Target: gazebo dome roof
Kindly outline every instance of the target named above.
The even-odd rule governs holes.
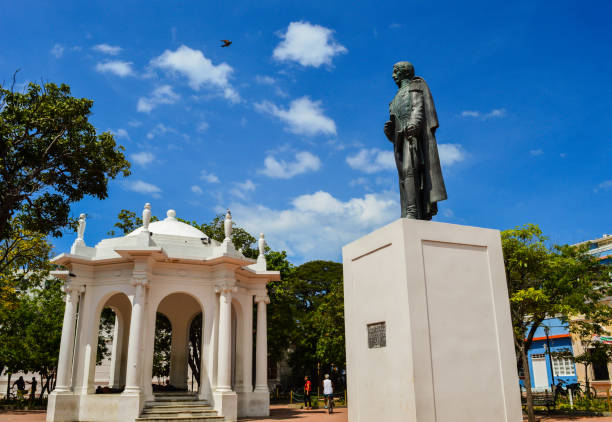
[[[153,222],[149,224],[148,231],[154,234],[176,236],[196,238],[200,239],[204,238],[208,238],[208,236],[198,229],[188,224],[182,222],[176,219],[176,211],[171,209],[167,211],[167,217],[163,220]],[[127,235],[127,237],[136,235],[145,230],[144,227],[140,227]]]

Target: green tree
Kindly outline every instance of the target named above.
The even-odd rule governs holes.
[[[343,287],[342,264],[329,261],[311,261],[296,267],[288,281],[289,296],[293,303],[293,318],[294,324],[289,357],[289,362],[294,375],[294,382],[298,382],[304,375],[314,376],[317,367],[322,363],[324,370],[331,364],[343,366],[345,362],[343,306]]]
[[[155,337],[154,344],[153,367],[152,375],[159,378],[168,377],[170,368],[170,355],[171,347],[172,329],[170,321],[164,314],[157,312],[156,314]]]
[[[532,344],[535,333],[545,319],[560,316],[565,321],[572,319],[570,330],[589,330],[595,332],[603,330],[603,326],[609,323],[612,318],[612,308],[600,302],[612,292],[609,270],[594,257],[586,253],[586,247],[560,246],[546,246],[547,239],[537,225],[528,224],[524,226],[502,232],[502,243],[514,336],[515,349],[524,369],[529,422],[535,422],[530,374],[527,353]]]
[[[18,217],[23,231],[60,236],[62,228],[68,226],[70,205],[88,195],[103,199],[108,196],[107,187],[108,181],[121,173],[125,176],[129,175],[129,162],[125,159],[123,147],[117,146],[112,134],[108,132],[97,134],[95,128],[88,120],[94,102],[90,99],[73,97],[68,86],[64,84],[58,86],[52,83],[41,85],[30,83],[23,94],[0,85],[0,240],[13,237],[20,231],[10,223]]]
[[[52,247],[43,235],[24,230],[20,218],[14,218],[11,222],[13,229],[10,237],[0,240],[0,372],[8,373],[10,385],[10,374],[31,366],[25,352],[26,330],[31,319],[34,315],[24,303],[28,298],[28,290],[41,286],[48,279],[48,272],[51,268],[48,258]]]
[[[24,331],[25,335],[23,341],[24,348],[21,352],[26,355],[26,363],[23,369],[40,374],[41,378],[39,397],[42,398],[45,393],[50,393],[55,387],[56,376],[60,345],[63,320],[64,296],[62,289],[63,282],[53,279],[49,279],[40,286],[30,290],[22,296],[22,302],[27,314],[26,318],[27,324]]]

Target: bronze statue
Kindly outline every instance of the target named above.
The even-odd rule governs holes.
[[[433,100],[428,86],[423,78],[415,76],[413,64],[407,62],[397,62],[393,68],[393,78],[399,89],[390,106],[390,120],[384,124],[384,133],[394,145],[394,153],[399,177],[401,209],[401,218],[429,220],[437,213],[437,202],[448,199],[442,175],[435,134],[438,124],[437,116]]]

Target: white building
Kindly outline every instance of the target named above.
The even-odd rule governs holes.
[[[77,239],[68,254],[60,254],[52,260],[68,269],[53,274],[66,280],[66,301],[56,387],[49,399],[47,421],[134,421],[162,415],[166,421],[181,416],[218,416],[220,420],[236,421],[239,416],[265,416],[269,414],[269,394],[267,382],[267,340],[266,305],[268,301],[266,282],[280,279],[279,272],[266,270],[263,233],[259,241],[259,256],[257,260],[247,258],[233,247],[231,236],[233,224],[229,210],[225,222],[225,240],[221,243],[211,239],[198,229],[177,220],[175,211],[169,210],[165,220],[150,223],[150,205],[146,204],[143,213],[143,226],[123,237],[102,240],[93,248],[84,243],[85,215],[81,215]],[[163,399],[152,391],[152,375],[156,312],[166,315],[172,326],[170,383],[178,389],[187,389],[188,330],[194,317],[202,313],[202,360],[198,394],[183,394],[175,399],[191,400],[192,414],[185,414],[187,406],[172,406],[167,394]],[[94,380],[100,313],[104,307],[112,307],[117,317],[113,340],[109,386],[123,391],[116,394],[95,394]],[[253,380],[253,302],[257,303],[255,384]]]

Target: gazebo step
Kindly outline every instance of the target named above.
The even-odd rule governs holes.
[[[173,415],[181,414],[202,415],[216,415],[216,411],[211,409],[198,410],[188,409],[175,410],[159,409],[148,409],[143,411],[142,416],[150,416]]]
[[[171,394],[155,395],[155,401],[190,401],[197,400],[197,395],[183,394],[185,393],[181,394]]]
[[[174,412],[178,411],[185,412],[189,411],[190,412],[199,411],[197,412],[208,411],[213,411],[212,407],[205,405],[187,405],[189,406],[181,405],[175,405],[173,406],[145,406],[142,412]]]
[[[206,406],[211,406],[207,401],[164,401],[162,402],[146,402],[144,406],[148,408],[155,407],[183,407]]]
[[[144,413],[139,416],[145,418],[143,417],[152,418],[150,417],[159,418],[172,418],[195,417],[199,417],[218,416],[217,412],[185,412],[163,413],[159,413],[155,412],[151,413]]]

